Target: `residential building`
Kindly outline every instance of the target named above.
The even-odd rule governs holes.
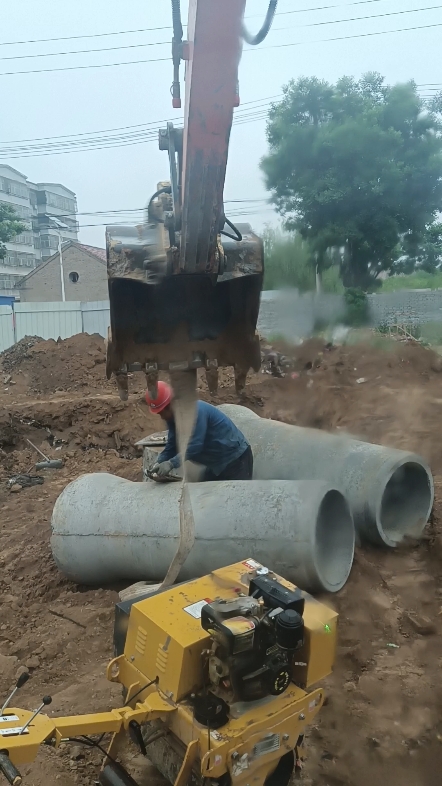
[[[0,295],[17,294],[16,283],[20,280],[27,269],[33,269],[43,261],[53,255],[58,246],[59,242],[76,241],[78,236],[77,207],[75,194],[63,185],[54,183],[31,183],[24,174],[5,164],[0,164],[0,201],[13,207],[18,217],[25,225],[25,230],[6,244],[7,252],[5,258],[0,260]]]
[[[69,301],[94,301],[107,300],[109,296],[105,250],[68,240],[62,247],[62,264],[60,264],[60,255],[58,251],[29,272],[16,286],[16,290],[19,294],[21,302],[58,302],[63,300],[62,283],[62,273],[64,285],[64,300]]]

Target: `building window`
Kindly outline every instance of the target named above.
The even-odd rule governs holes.
[[[12,238],[10,242],[13,243],[29,245],[33,245],[33,235],[29,233],[22,233],[18,235],[17,235],[13,238]]]
[[[64,211],[68,214],[75,215],[76,211],[76,205],[75,200],[71,199],[49,192],[45,192],[46,194],[46,202],[48,206],[57,208]]]
[[[24,184],[11,180],[7,178],[0,178],[0,190],[11,195],[26,198],[28,198],[28,187]]]
[[[18,266],[35,267],[35,257],[30,254],[22,254],[12,251],[8,251],[2,263],[9,266]]]
[[[78,272],[74,271],[73,271],[69,273],[69,280],[73,283],[77,283],[79,280],[79,276]]]
[[[17,277],[0,277],[0,289],[13,289],[15,284],[19,279],[18,275]]]
[[[42,236],[40,241],[42,249],[58,249],[59,245],[58,236],[49,235],[47,236]]]
[[[0,200],[0,204],[8,205],[13,208],[16,215],[22,219],[30,220],[31,216],[31,209],[21,205],[14,204]]]

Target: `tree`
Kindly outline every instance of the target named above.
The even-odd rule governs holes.
[[[6,203],[0,202],[0,259],[4,258],[7,250],[4,244],[5,243],[11,240],[17,235],[23,232],[26,228],[24,224],[19,221],[17,215],[12,206]]]
[[[302,292],[316,289],[315,260],[308,242],[302,239],[299,233],[284,233],[279,229],[267,226],[262,233],[265,261],[264,288],[265,290],[289,287],[295,288]],[[322,283],[324,291],[331,292],[339,291],[339,280],[336,272],[338,268],[329,266]]]
[[[366,289],[374,288],[380,271],[391,271],[400,253],[398,249],[401,237],[407,234],[417,244],[432,224],[442,203],[442,168],[441,107],[424,104],[413,82],[388,87],[379,74],[366,74],[359,82],[345,76],[334,85],[314,78],[303,78],[289,83],[284,89],[284,99],[271,107],[267,128],[269,153],[261,163],[272,198],[288,229],[296,230],[309,243],[320,272],[327,267],[333,257],[331,249],[339,253],[341,277],[345,286]]]
[[[427,228],[417,243],[414,237],[404,236],[402,243],[402,255],[394,267],[395,272],[404,273],[409,274],[417,270],[422,270],[428,273],[434,274],[440,270],[442,266],[442,223],[436,222]]]

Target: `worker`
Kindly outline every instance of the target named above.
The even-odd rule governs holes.
[[[242,433],[228,417],[217,408],[203,401],[198,401],[196,407],[196,419],[192,435],[187,448],[186,459],[205,467],[202,480],[251,480],[253,471],[253,457],[250,445]],[[175,419],[173,409],[173,390],[167,383],[159,380],[157,388],[157,397],[153,399],[146,390],[145,398],[151,412],[160,416],[168,426],[168,437],[166,445],[152,469],[152,472],[163,478],[180,465],[181,461],[177,447]]]

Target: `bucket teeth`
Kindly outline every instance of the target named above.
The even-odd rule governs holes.
[[[120,370],[116,375],[116,379],[118,391],[119,396],[122,401],[128,401],[128,375],[126,370]]]
[[[152,399],[156,399],[158,395],[158,390],[157,386],[158,382],[158,371],[145,372],[146,385],[149,395]]]

